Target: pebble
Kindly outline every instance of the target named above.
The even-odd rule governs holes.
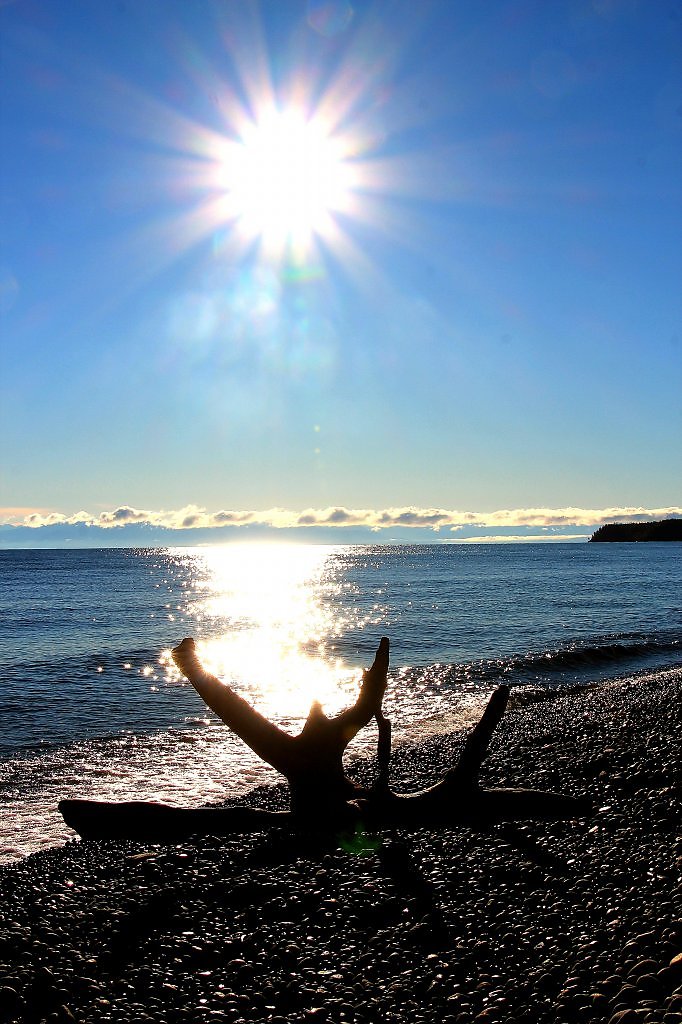
[[[358,857],[311,837],[253,836],[166,847],[128,842],[71,843],[0,870],[0,1018],[8,1023],[94,1021],[106,1024],[225,1022],[229,1024],[342,1024],[410,1023],[425,1024],[604,1022],[611,1024],[679,1024],[682,1019],[682,896],[676,868],[675,826],[679,818],[681,672],[669,672],[552,697],[518,692],[493,741],[482,784],[535,785],[589,794],[599,810],[591,821],[522,823],[480,831],[458,828],[386,833],[378,850]],[[417,747],[395,746],[393,774],[412,790],[433,783],[452,762],[462,737],[438,735]],[[249,803],[276,809],[285,806],[286,788],[277,786],[251,793]],[[358,761],[349,768],[363,782],[373,766]]]

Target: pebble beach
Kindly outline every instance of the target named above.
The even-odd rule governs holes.
[[[575,822],[527,822],[476,831],[468,828],[326,838],[272,834],[160,846],[127,842],[72,842],[0,869],[0,1020],[22,1022],[297,1022],[538,1022],[606,1021],[615,1024],[678,1024],[682,1019],[682,901],[680,882],[681,671],[673,670],[556,693],[518,691],[494,738],[481,783],[487,786],[529,786],[591,795],[595,814]],[[435,781],[456,757],[462,735],[445,734],[393,750],[392,783],[397,792],[418,789]],[[276,808],[287,804],[283,785],[256,790],[241,802]],[[371,778],[372,764],[357,760],[349,769],[360,779]]]

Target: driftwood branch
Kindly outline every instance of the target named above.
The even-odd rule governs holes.
[[[524,789],[482,789],[477,780],[494,731],[504,715],[509,697],[509,686],[496,688],[481,718],[468,737],[456,765],[435,786],[411,795],[394,794],[389,787],[389,765],[391,753],[391,724],[382,712],[389,662],[389,640],[382,637],[372,666],[364,672],[356,704],[329,719],[318,702],[313,704],[300,735],[291,737],[251,707],[246,701],[200,666],[193,639],[186,639],[172,652],[176,664],[208,705],[254,752],[288,779],[291,810],[283,813],[251,808],[178,808],[158,803],[136,802],[115,804],[67,799],[58,806],[66,822],[84,837],[129,837],[167,842],[200,835],[225,835],[279,828],[338,832],[358,829],[449,827],[459,824],[488,825],[495,822],[535,819],[569,819],[589,813],[590,801],[561,794]],[[343,755],[352,738],[374,718],[378,724],[377,775],[372,789],[356,785],[344,772]]]
[[[382,711],[377,711],[374,716],[378,727],[377,760],[377,775],[373,786],[375,794],[380,794],[388,791],[389,785],[389,770],[391,751],[391,723],[384,715]]]

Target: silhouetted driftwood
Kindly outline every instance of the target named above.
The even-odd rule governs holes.
[[[556,793],[526,789],[487,789],[479,786],[480,769],[494,731],[505,713],[510,687],[500,685],[492,695],[481,718],[468,737],[457,762],[437,785],[407,796],[391,792],[387,781],[391,749],[391,725],[382,712],[389,661],[389,641],[382,637],[372,667],[365,671],[356,704],[329,719],[316,701],[299,736],[291,736],[264,717],[227,686],[201,668],[192,639],[186,639],[172,652],[176,664],[213,711],[257,754],[287,779],[290,792],[290,810],[283,813],[248,807],[216,808],[180,808],[149,802],[109,803],[81,800],[63,800],[58,806],[67,824],[85,838],[129,837],[154,841],[171,841],[199,835],[228,835],[276,828],[336,831],[362,829],[448,827],[459,824],[488,825],[500,821],[535,819],[570,819],[590,813],[590,800]],[[346,776],[342,758],[351,739],[374,718],[379,728],[376,781],[372,787],[361,787]]]

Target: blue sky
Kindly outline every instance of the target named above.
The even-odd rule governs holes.
[[[258,534],[327,539],[460,539],[483,536],[581,536],[603,520],[680,514],[682,85],[682,12],[677,2],[622,0],[571,2],[371,2],[108,0],[15,0],[2,5],[0,324],[2,334],[0,543],[135,543],[143,535],[186,543]],[[272,111],[319,125],[343,151],[346,194],[301,243],[268,244],[268,224],[247,231],[230,177],[234,154],[243,152],[245,126],[257,132]],[[269,162],[282,173],[289,154],[278,151]]]

